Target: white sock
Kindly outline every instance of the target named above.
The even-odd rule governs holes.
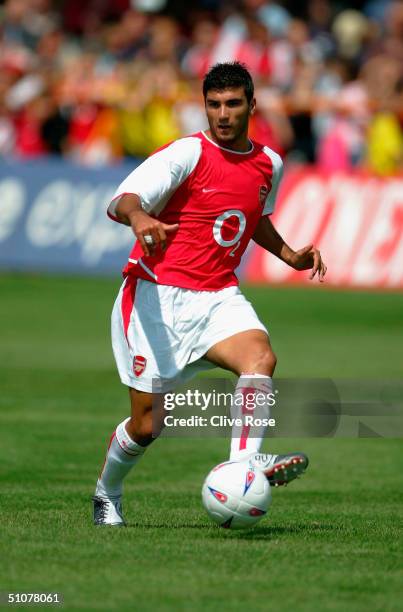
[[[255,419],[266,419],[270,418],[270,407],[271,403],[268,394],[272,394],[272,378],[261,374],[242,374],[236,386],[231,411],[231,417],[242,420],[242,425],[233,425],[232,432],[230,460],[241,460],[251,454],[260,452],[260,450],[267,426],[263,425],[248,424],[247,417]]]
[[[130,470],[140,459],[147,448],[138,444],[130,438],[125,426],[131,417],[119,424],[111,438],[102,470],[96,486],[95,495],[102,497],[119,496],[122,494],[123,480]]]

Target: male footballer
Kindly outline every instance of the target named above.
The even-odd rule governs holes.
[[[115,221],[132,227],[136,240],[124,271],[124,280],[112,312],[112,345],[121,381],[129,388],[131,416],[118,425],[112,436],[94,496],[94,524],[124,526],[121,501],[123,479],[142,457],[153,440],[153,407],[164,394],[202,369],[218,366],[234,373],[239,377],[235,391],[240,397],[244,391],[271,394],[276,359],[265,327],[241,292],[234,271],[251,239],[296,270],[311,270],[310,277],[323,281],[327,269],[319,252],[311,244],[297,251],[289,247],[275,229],[270,219],[282,173],[282,161],[278,154],[266,146],[248,139],[248,123],[255,110],[254,86],[250,74],[241,63],[215,64],[204,78],[203,91],[209,129],[175,141],[154,153],[121,183],[108,209],[109,216]],[[286,484],[304,472],[309,462],[304,453],[273,455],[260,453],[265,427],[233,428],[229,460],[244,461],[263,471],[273,486]],[[232,415],[243,417],[248,411],[239,403],[232,407]]]

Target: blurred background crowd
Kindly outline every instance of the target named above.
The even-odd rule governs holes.
[[[326,170],[348,170],[357,166],[385,176],[400,172],[403,167],[403,4],[401,0],[332,1],[310,0],[303,2],[260,0],[43,0],[0,0],[0,159],[26,159],[47,155],[60,155],[88,166],[115,163],[126,157],[143,157],[168,141],[206,127],[200,81],[212,63],[237,59],[245,63],[254,77],[259,111],[252,120],[251,135],[294,162],[313,163]]]

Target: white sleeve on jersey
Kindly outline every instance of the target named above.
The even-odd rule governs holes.
[[[141,164],[133,171],[128,176],[118,187],[108,208],[108,214],[116,219],[116,206],[122,196],[126,194],[136,194],[140,197],[142,208],[148,213],[157,214],[161,212],[169,199],[175,191],[186,179],[196,167],[201,155],[201,142],[199,138],[193,137],[185,137],[174,142],[160,151],[152,155]]]
[[[267,196],[265,205],[263,210],[262,215],[269,215],[273,213],[279,184],[283,175],[283,163],[281,157],[269,147],[265,146],[263,150],[266,155],[271,159],[273,165],[272,186],[270,191]]]

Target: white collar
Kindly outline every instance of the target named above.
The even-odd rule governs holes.
[[[254,146],[252,141],[249,138],[248,140],[251,146],[250,150],[249,150],[245,152],[237,151],[223,147],[219,145],[207,136],[207,135],[203,130],[202,132],[203,136],[211,143],[218,148],[231,153],[241,155],[245,155],[249,154],[254,150]]]

